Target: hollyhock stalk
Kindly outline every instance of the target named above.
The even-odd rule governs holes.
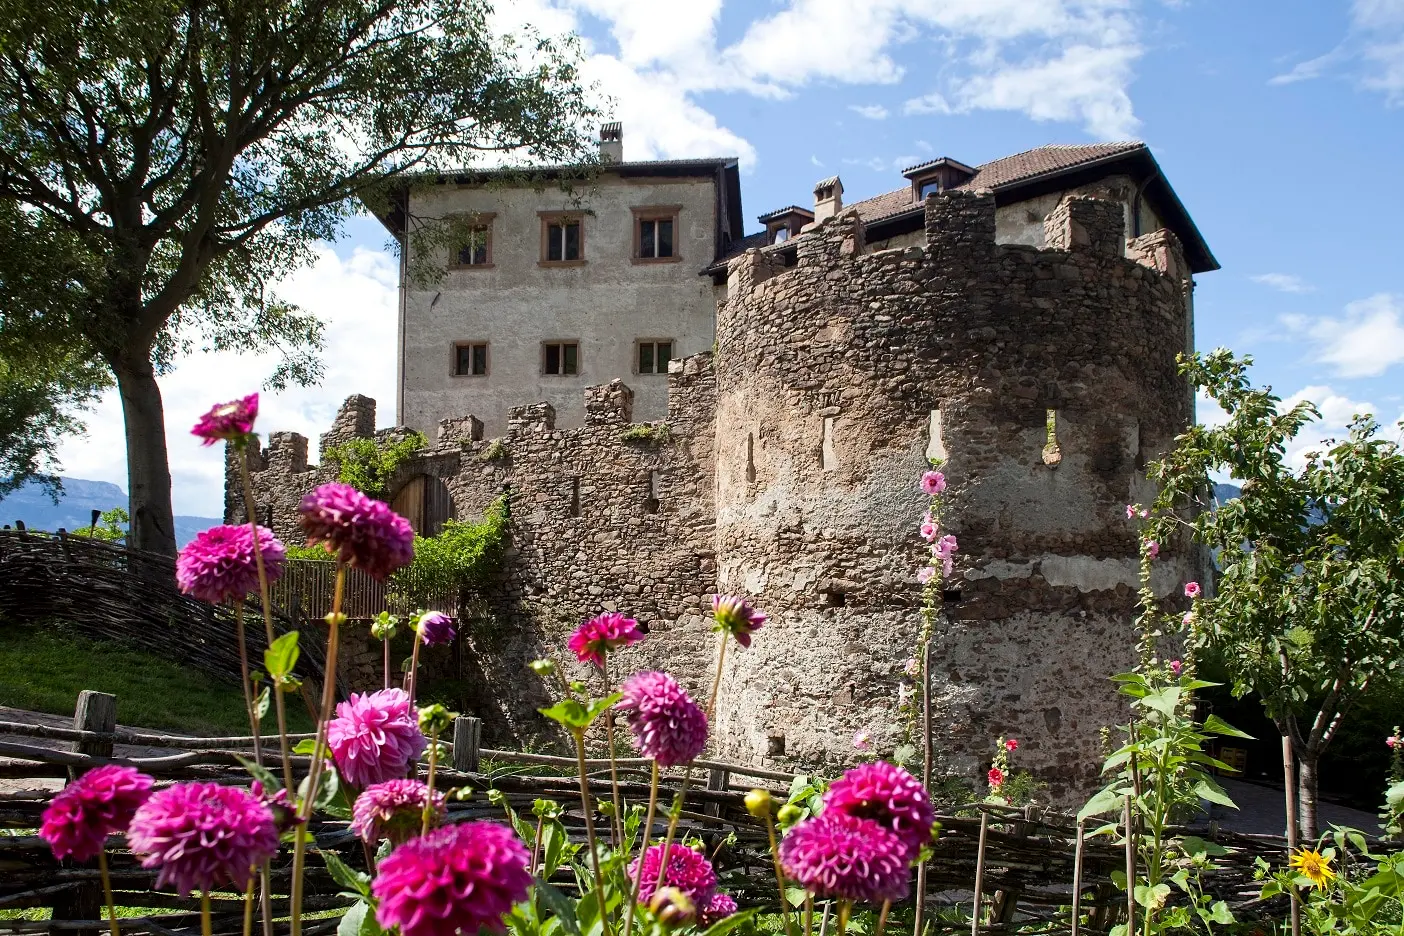
[[[644,823],[641,833],[639,857],[631,887],[623,932],[623,936],[630,936],[634,911],[642,885],[644,858],[648,848],[655,817],[660,776],[660,770],[656,758],[652,764],[650,786],[650,794]]]
[[[589,791],[585,754],[584,729],[574,729],[572,733],[574,737],[576,750],[578,773],[582,805],[586,826],[587,839],[601,920],[605,936],[613,936],[605,906],[605,894],[600,866],[593,816],[593,811]]]

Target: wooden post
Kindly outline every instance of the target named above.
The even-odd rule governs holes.
[[[459,716],[454,719],[453,738],[453,764],[455,769],[462,772],[475,773],[480,770],[480,756],[481,718],[468,716]]]
[[[971,932],[973,936],[978,936],[980,925],[983,882],[989,813],[982,810],[981,816],[974,884],[972,923]]]
[[[1124,797],[1123,819],[1125,832],[1125,858],[1127,885],[1127,916],[1126,933],[1133,933],[1135,928],[1135,899],[1134,895],[1136,872],[1136,856],[1131,801],[1131,795]]]
[[[723,792],[729,787],[729,771],[724,768],[709,768],[706,789],[713,792]],[[704,805],[704,813],[711,816],[720,817],[721,813],[721,804],[717,802],[709,802]]]
[[[81,883],[69,888],[53,901],[53,920],[101,920],[103,897],[101,884],[94,881]],[[116,725],[116,696],[84,689],[79,695],[76,707],[73,728],[81,730],[109,733],[114,732]],[[83,739],[73,742],[72,753],[104,757],[112,757],[113,743],[111,739]],[[98,929],[74,930],[76,936],[96,936]],[[84,771],[72,766],[69,770],[70,783]]]
[[[1079,936],[1081,904],[1081,892],[1083,868],[1085,821],[1080,819],[1077,824],[1074,861],[1072,910],[1071,931],[1070,936]]]

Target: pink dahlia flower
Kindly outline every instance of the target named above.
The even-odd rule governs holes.
[[[412,560],[414,532],[409,522],[380,501],[368,497],[349,485],[329,482],[317,488],[305,496],[300,505],[300,524],[307,537],[307,545],[322,545],[342,562],[361,569],[374,578],[382,580]]]
[[[385,930],[398,926],[402,936],[453,936],[478,933],[481,928],[498,934],[506,931],[502,917],[527,896],[532,879],[527,867],[529,858],[526,848],[511,830],[497,823],[478,821],[444,826],[400,845],[379,863],[371,891],[378,901],[377,920]]]
[[[416,629],[422,642],[425,646],[439,646],[451,643],[456,636],[456,632],[453,618],[441,612],[428,612],[419,618]]]
[[[988,779],[989,785],[993,788],[997,788],[1005,782],[1006,776],[1004,772],[996,767],[992,767],[988,773]]]
[[[826,814],[839,813],[872,820],[897,837],[907,850],[908,856],[914,859],[919,849],[929,841],[935,817],[935,811],[929,796],[918,779],[902,768],[883,761],[879,761],[854,767],[832,784],[824,798]]]
[[[1011,753],[1017,750],[1019,746],[1018,739],[1011,738],[1006,740],[1004,745],[1007,752]]]
[[[690,764],[705,748],[708,727],[706,715],[669,674],[657,671],[643,671],[633,675],[621,685],[622,698],[616,706],[626,714],[636,747],[644,756],[652,758],[662,767]]]
[[[367,786],[355,800],[351,825],[352,832],[364,841],[373,844],[381,838],[387,839],[394,845],[398,845],[420,833],[425,806],[431,802],[431,825],[442,824],[447,816],[444,794],[437,790],[431,791],[426,784],[416,779],[394,779]]]
[[[428,746],[407,693],[397,687],[366,694],[351,693],[349,699],[338,704],[335,717],[327,725],[327,740],[341,778],[348,784],[362,789],[384,781],[403,778]]]
[[[1198,597],[1202,591],[1201,586],[1196,582],[1192,581],[1187,583],[1184,588],[1184,593],[1186,597],[1192,599]]]
[[[126,831],[135,812],[151,794],[153,779],[129,767],[105,765],[85,773],[55,796],[43,813],[39,835],[50,847],[56,859],[70,857],[79,862],[91,860],[101,851],[108,836]]]
[[[202,600],[216,604],[243,598],[259,589],[253,534],[248,524],[216,526],[201,532],[181,550],[176,563],[176,578],[181,591]],[[284,571],[285,547],[268,528],[258,526],[258,543],[269,584],[278,579]]]
[[[717,922],[736,913],[738,908],[736,901],[729,895],[719,892],[713,894],[709,900],[701,907],[699,918],[700,926],[708,927]]]
[[[625,647],[641,641],[645,635],[638,629],[637,621],[615,612],[608,612],[599,615],[582,624],[573,632],[568,641],[568,648],[575,653],[579,661],[601,667],[605,665],[605,654],[621,647]]]
[[[1153,560],[1158,558],[1160,551],[1160,545],[1157,541],[1151,540],[1147,540],[1144,545],[1146,555]]]
[[[817,817],[800,822],[792,828],[780,845],[780,859],[785,873],[816,896],[877,903],[886,900],[902,900],[908,892],[910,856],[906,845],[895,835],[872,820],[827,810]]]
[[[938,471],[927,471],[922,476],[920,486],[922,491],[929,495],[938,495],[944,492],[946,488],[946,480],[944,475]]]
[[[697,903],[704,904],[713,895],[717,882],[717,877],[709,860],[696,850],[675,841],[668,849],[668,865],[662,881],[663,887],[675,887]],[[653,894],[658,877],[664,845],[652,845],[644,853],[638,900],[646,905]],[[640,860],[636,858],[628,865],[628,873],[631,881],[638,877]]]
[[[180,783],[153,794],[135,813],[127,833],[128,844],[146,869],[159,869],[156,887],[172,886],[180,896],[226,884],[245,889],[254,868],[276,855],[280,842],[271,811],[249,791],[213,783]]]
[[[201,437],[206,447],[222,440],[235,441],[242,440],[252,433],[259,406],[259,394],[253,393],[241,399],[217,405],[202,416],[192,430],[192,434]]]
[[[741,597],[714,595],[712,599],[712,607],[716,630],[731,634],[740,646],[748,648],[751,642],[751,634],[762,626],[767,619],[767,615],[756,610]]]

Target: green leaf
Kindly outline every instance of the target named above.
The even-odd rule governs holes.
[[[795,908],[801,907],[804,903],[809,894],[804,888],[792,886],[785,889],[785,898],[786,902],[790,907]]]
[[[757,908],[752,908],[724,917],[702,932],[699,936],[723,936],[738,927],[751,921],[760,910]]]
[[[354,870],[349,866],[333,852],[325,850],[318,850],[332,878],[345,889],[367,899],[370,899],[370,875]]]
[[[1212,903],[1209,920],[1220,925],[1231,925],[1237,922],[1234,916],[1225,901],[1221,900]]]
[[[266,717],[270,708],[271,692],[271,686],[265,686],[257,695],[254,702],[255,710],[255,717],[261,724]]]
[[[298,631],[291,631],[276,638],[271,646],[264,653],[265,668],[276,681],[290,675],[300,655],[298,647]]]
[[[235,754],[234,756],[250,775],[256,780],[263,785],[265,792],[271,794],[282,788],[282,782],[272,771],[241,755]]]
[[[1232,800],[1216,783],[1206,778],[1195,785],[1194,792],[1197,796],[1210,802],[1230,808],[1238,808]]]
[[[1158,909],[1163,906],[1171,892],[1170,885],[1163,883],[1159,883],[1153,886],[1142,884],[1136,885],[1134,893],[1136,903],[1151,910]]]
[[[568,838],[564,827],[558,820],[550,819],[542,822],[544,876],[548,879],[552,877],[560,866],[564,848],[568,843]]]
[[[1119,787],[1107,787],[1096,794],[1077,812],[1077,819],[1082,820],[1092,816],[1108,813],[1122,808],[1124,794]]]
[[[592,701],[586,713],[590,722],[592,722],[600,715],[612,707],[616,702],[622,698],[622,693],[617,692],[600,699]]]
[[[317,749],[315,739],[309,738],[305,738],[298,741],[291,749],[292,754],[313,756]],[[323,757],[328,756],[328,749],[324,743],[322,749]]]
[[[1158,691],[1146,694],[1140,701],[1141,705],[1163,714],[1167,717],[1173,717],[1180,701],[1181,690],[1176,686],[1170,686]]]
[[[1223,846],[1196,836],[1184,836],[1179,840],[1181,848],[1188,854],[1192,856],[1206,855],[1211,856],[1222,856],[1228,854],[1228,850]]]
[[[539,875],[535,875],[534,891],[566,931],[573,936],[582,936],[577,914],[577,908],[575,902],[566,897],[562,892]]]
[[[574,699],[562,699],[550,707],[537,710],[543,715],[573,731],[583,729],[589,725],[591,719],[587,710],[582,704]]]
[[[385,932],[378,924],[369,904],[364,899],[355,903],[341,919],[337,929],[337,936],[381,936]]]
[[[1253,736],[1239,730],[1230,725],[1217,715],[1211,714],[1204,721],[1202,727],[1204,731],[1220,735],[1253,740]]]

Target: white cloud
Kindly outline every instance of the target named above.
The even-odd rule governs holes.
[[[1315,359],[1332,366],[1336,375],[1349,378],[1378,376],[1393,366],[1404,362],[1404,297],[1381,293],[1347,304],[1341,318],[1321,317],[1313,318],[1300,315],[1282,316],[1283,324],[1290,330],[1316,342]]]
[[[1383,94],[1388,105],[1404,105],[1404,3],[1399,0],[1354,0],[1351,6],[1349,27],[1346,35],[1336,47],[1325,53],[1297,64],[1291,69],[1270,79],[1270,84],[1283,85],[1341,73],[1355,81],[1361,88]]]
[[[886,107],[879,105],[850,105],[849,109],[867,119],[874,120],[884,120],[889,116],[889,112]]]
[[[943,95],[937,91],[906,100],[903,106],[903,114],[914,115],[940,114],[942,115],[954,113],[954,109]]]
[[[1270,273],[1249,276],[1252,281],[1276,290],[1287,293],[1300,294],[1314,291],[1315,287],[1305,282],[1300,276],[1293,274]]]
[[[1294,467],[1301,468],[1311,454],[1329,448],[1332,442],[1346,437],[1348,424],[1356,415],[1377,414],[1378,410],[1371,402],[1354,400],[1336,391],[1328,385],[1310,385],[1283,399],[1278,412],[1285,412],[1303,400],[1313,402],[1320,414],[1320,419],[1304,426],[1298,436],[1286,449],[1287,462]]]
[[[380,426],[394,423],[396,387],[397,265],[390,255],[361,248],[342,261],[329,246],[322,246],[315,263],[290,277],[276,290],[280,296],[317,314],[327,325],[326,376],[319,387],[260,394],[259,432],[293,430],[310,437],[309,458],[317,460],[317,436],[328,429],[342,400],[356,392],[376,398]],[[173,373],[159,379],[164,403],[175,513],[219,518],[223,509],[223,446],[202,447],[188,430],[210,405],[256,391],[275,363],[272,355],[196,354],[180,362]],[[106,394],[86,420],[89,429],[83,436],[67,439],[59,449],[65,475],[112,482],[127,489],[125,446],[120,402],[114,392]]]

